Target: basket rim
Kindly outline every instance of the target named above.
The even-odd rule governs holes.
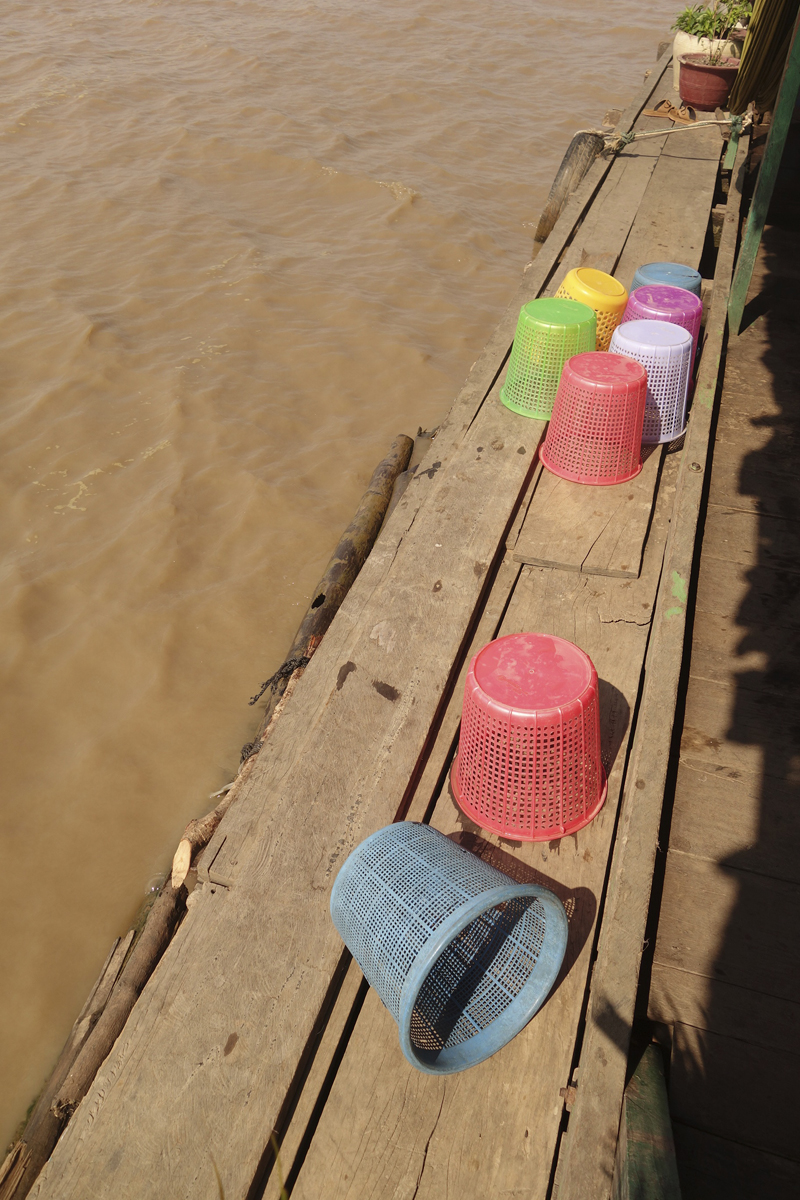
[[[409,968],[400,995],[398,1028],[401,1048],[407,1060],[424,1073],[437,1075],[452,1074],[478,1064],[497,1052],[524,1028],[540,1008],[549,994],[561,968],[566,951],[569,932],[568,920],[562,902],[551,890],[536,884],[512,883],[490,889],[463,903],[422,947]],[[484,1030],[449,1050],[442,1050],[435,1061],[425,1062],[411,1042],[411,1020],[418,997],[433,967],[449,944],[474,920],[500,903],[525,896],[539,899],[546,911],[546,920],[555,922],[557,927],[550,940],[549,953],[540,955],[534,972],[515,998]],[[480,1039],[480,1047],[475,1046],[476,1039]]]

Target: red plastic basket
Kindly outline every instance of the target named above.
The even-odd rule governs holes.
[[[554,475],[583,484],[608,485],[622,483],[636,476],[642,469],[641,453],[642,433],[647,391],[647,373],[642,364],[631,358],[613,353],[589,352],[569,358],[563,369],[546,438],[540,450],[541,461]]]
[[[575,832],[590,822],[605,802],[606,781],[601,759],[597,672],[588,656],[578,647],[562,638],[534,633],[503,637],[490,643],[473,658],[467,674],[458,754],[451,773],[452,792],[464,813],[483,828],[514,840],[545,841]]]

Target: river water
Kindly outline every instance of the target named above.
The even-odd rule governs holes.
[[[146,892],[168,864],[186,821],[210,808],[209,794],[231,778],[258,718],[246,700],[280,663],[331,551],[393,435],[433,426],[442,418],[517,285],[543,203],[570,136],[634,95],[676,10],[675,2],[551,5],[539,0],[327,0],[5,0],[0,21],[0,346],[3,366],[0,633],[4,802],[0,819],[6,889],[0,948],[0,1131],[5,1142],[45,1078],[113,940],[128,927]]]

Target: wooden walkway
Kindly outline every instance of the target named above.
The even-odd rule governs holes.
[[[653,454],[629,501],[595,519],[597,488],[572,490],[578,525],[597,520],[597,535],[567,561],[527,550],[532,527],[555,515],[535,454],[545,426],[504,409],[498,395],[521,303],[555,291],[569,267],[587,263],[615,273],[628,286],[639,263],[667,257],[700,266],[717,188],[722,140],[716,127],[634,143],[614,160],[598,159],[536,259],[261,752],[245,767],[234,803],[203,857],[188,913],[31,1194],[45,1200],[279,1197],[284,1182],[295,1198],[477,1200],[486,1196],[605,1200],[610,1188],[666,760],[675,696],[671,664],[680,665],[689,576],[737,222],[745,138],[734,170],[705,353],[685,450]],[[430,822],[518,878],[543,882],[563,898],[571,924],[567,957],[553,993],[535,1020],[503,1051],[465,1074],[436,1078],[411,1070],[399,1050],[396,1026],[344,951],[327,913],[331,885],[342,860],[369,832],[403,817]],[[557,843],[520,845],[481,835],[457,811],[448,788],[468,656],[497,634],[536,629],[573,639],[591,655],[601,678],[603,752],[610,779],[606,806],[588,828]],[[672,91],[668,53],[620,121],[620,130],[665,127],[640,111]],[[634,785],[618,820],[626,770]],[[665,701],[652,686],[663,678],[670,694]]]
[[[797,600],[800,590],[800,514],[796,454],[800,439],[800,354],[797,299],[800,286],[800,211],[795,203],[789,227],[767,227],[757,261],[742,335],[729,343],[705,525],[682,740],[649,1003],[650,1017],[672,1027],[670,1093],[684,1200],[789,1200],[800,1195],[797,1078],[800,1071],[799,932],[800,922],[800,647]],[[797,175],[785,182],[796,193]]]

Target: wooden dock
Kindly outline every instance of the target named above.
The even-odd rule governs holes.
[[[238,795],[202,858],[184,918],[109,1055],[30,1193],[42,1200],[255,1199],[289,1193],[298,1200],[384,1198],[477,1200],[487,1196],[605,1200],[610,1193],[675,707],[749,137],[743,136],[731,171],[719,169],[725,144],[716,126],[630,143],[615,157],[598,159],[566,206],[482,355],[265,744],[237,780]],[[518,879],[545,883],[564,901],[571,929],[566,959],[551,997],[528,1027],[497,1055],[460,1076],[436,1077],[415,1072],[400,1053],[396,1025],[344,950],[328,914],[330,888],[343,860],[370,832],[397,819],[427,821]],[[562,484],[541,471],[536,452],[546,426],[502,407],[498,397],[521,304],[555,292],[570,267],[588,264],[613,273],[628,287],[637,265],[660,258],[709,268],[714,280],[691,420],[683,448],[657,448],[631,486],[597,489]],[[577,834],[548,844],[513,844],[484,834],[459,814],[447,778],[457,739],[464,677],[470,655],[495,636],[527,629],[567,637],[591,655],[599,675],[608,799],[598,818]],[[618,132],[669,129],[670,121],[640,115],[671,92],[671,57],[665,53],[618,124]],[[715,254],[711,232],[715,222],[722,236]]]

